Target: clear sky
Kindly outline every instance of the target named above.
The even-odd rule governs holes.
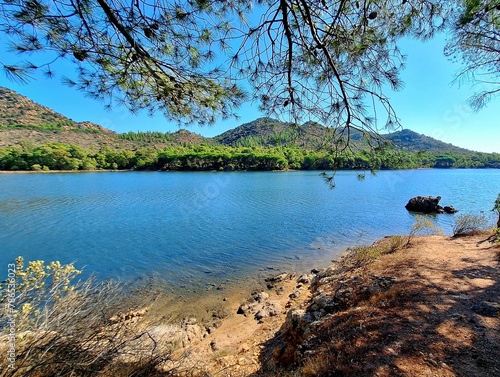
[[[451,63],[443,54],[444,36],[427,42],[404,40],[401,45],[403,52],[408,56],[406,67],[401,76],[405,84],[404,89],[397,93],[391,92],[387,93],[402,122],[403,127],[455,145],[477,151],[500,153],[500,114],[500,97],[488,103],[487,107],[478,112],[473,112],[468,106],[466,102],[475,90],[471,85],[451,85],[454,75],[462,66],[458,63]],[[86,97],[84,93],[63,85],[58,78],[47,79],[40,72],[30,84],[21,85],[11,81],[4,74],[0,72],[0,85],[11,89],[78,122],[89,121],[96,123],[120,133],[130,131],[177,131],[177,124],[166,121],[161,115],[150,117],[145,114],[133,115],[124,108],[115,107],[112,112],[106,111],[101,102]],[[258,104],[246,103],[238,112],[240,120],[221,121],[212,126],[202,128],[193,125],[189,130],[208,137],[217,135],[229,129],[263,116],[258,110]],[[1,62],[12,63],[20,61],[18,56],[11,56],[8,52],[2,51]],[[59,75],[65,74],[56,68],[55,73]]]

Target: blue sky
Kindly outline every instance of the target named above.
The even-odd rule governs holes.
[[[401,48],[408,57],[402,76],[405,86],[399,93],[391,92],[387,93],[404,127],[449,143],[476,151],[500,153],[500,123],[499,119],[500,97],[488,103],[487,107],[478,112],[473,112],[466,102],[475,90],[470,83],[460,86],[451,84],[455,73],[461,69],[461,64],[451,62],[442,54],[445,40],[442,36],[427,42],[406,40],[401,43]],[[59,78],[47,79],[40,72],[30,84],[20,85],[11,81],[4,74],[0,72],[0,85],[11,89],[78,122],[89,121],[96,123],[120,133],[130,131],[177,131],[177,124],[167,121],[160,115],[151,118],[145,114],[133,115],[124,108],[117,107],[111,112],[106,111],[101,102],[86,97],[84,93],[60,84]],[[258,110],[258,104],[247,103],[238,110],[239,120],[221,121],[210,127],[191,126],[189,130],[205,136],[214,136],[242,124],[263,116]],[[4,51],[0,60],[4,63],[13,63],[19,61],[19,57],[10,55]],[[64,74],[59,70],[55,70],[55,74]]]

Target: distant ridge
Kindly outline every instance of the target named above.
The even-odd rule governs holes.
[[[403,150],[412,152],[425,151],[432,153],[441,153],[446,152],[462,154],[472,153],[472,151],[452,145],[452,144],[443,142],[433,138],[413,131],[408,129],[403,129],[403,130],[394,132],[383,136],[392,142],[397,146]]]
[[[260,118],[227,131],[214,138],[218,143],[231,146],[282,146],[295,145],[307,148],[317,148],[322,146],[332,138],[331,129],[314,122],[308,122],[301,125],[293,125],[270,118]],[[426,151],[432,153],[452,153],[465,154],[473,152],[413,131],[408,129],[380,135],[386,140],[402,150],[410,152]],[[354,131],[351,135],[351,142],[355,144],[363,139],[360,132]]]
[[[264,147],[279,146],[293,146],[309,149],[320,149],[331,145],[332,130],[314,122],[308,122],[301,125],[295,125],[270,118],[259,118],[229,130],[213,138],[207,138],[187,130],[181,130],[174,132],[131,132],[119,134],[99,125],[88,122],[78,123],[7,88],[0,87],[0,147],[25,143],[38,144],[53,142],[78,145],[85,148],[94,149],[104,147],[135,149],[147,147],[162,147],[170,145],[186,145],[219,144],[230,146]],[[454,153],[459,154],[467,154],[475,152],[405,129],[381,136],[402,150],[410,152],[426,151],[436,154]],[[351,141],[354,145],[361,142],[361,134],[354,132],[351,136]]]

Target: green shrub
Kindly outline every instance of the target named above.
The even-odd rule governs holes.
[[[500,228],[500,194],[498,194],[497,198],[494,203],[494,207],[493,207],[492,211],[496,212],[498,217],[497,224],[497,228]]]
[[[485,230],[488,228],[488,221],[487,217],[483,214],[477,215],[467,214],[463,214],[455,217],[453,231],[453,236],[473,235]]]
[[[0,358],[0,377],[51,376],[137,376],[141,375],[156,376],[165,375],[160,369],[170,359],[172,349],[158,347],[157,341],[145,330],[144,324],[130,322],[113,322],[112,318],[123,308],[123,297],[117,284],[109,282],[97,285],[90,280],[73,283],[74,278],[81,273],[71,264],[63,265],[58,262],[52,262],[47,265],[42,261],[31,261],[25,268],[23,258],[18,258],[15,264],[9,265],[10,275],[7,281],[0,286],[0,304],[7,309],[0,313],[0,352],[4,355],[15,348],[14,360],[4,357]],[[11,347],[13,339],[16,347]]]

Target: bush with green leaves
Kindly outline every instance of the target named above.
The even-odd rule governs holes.
[[[0,286],[0,302],[7,310],[0,312],[0,352],[5,355],[8,349],[15,349],[14,361],[4,357],[0,359],[0,377],[55,376],[161,376],[167,374],[162,368],[171,358],[172,349],[159,347],[155,338],[148,333],[146,325],[128,322],[115,322],[111,319],[123,308],[123,297],[119,285],[109,282],[97,284],[90,280],[73,282],[80,273],[72,264],[63,265],[59,261],[46,264],[42,261],[30,261],[26,267],[23,260],[20,256],[12,266],[16,273]],[[16,296],[11,296],[14,287]],[[16,331],[12,337],[12,328]],[[11,348],[13,340],[16,346]]]
[[[494,203],[494,207],[493,207],[492,211],[496,212],[498,217],[497,224],[497,228],[500,228],[500,193],[499,193]]]
[[[470,214],[463,214],[456,216],[454,220],[453,233],[454,236],[474,235],[486,230],[488,227],[489,222],[487,217],[482,213],[478,215]]]

